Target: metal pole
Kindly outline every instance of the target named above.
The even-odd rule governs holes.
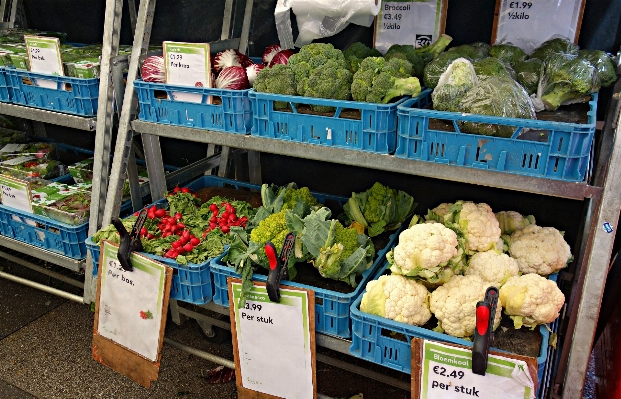
[[[12,255],[6,252],[0,251],[0,257],[8,260],[12,262],[36,271],[58,280],[76,287],[82,289],[84,288],[84,284],[81,282],[70,278],[61,274],[37,265],[33,263]]]
[[[171,339],[167,337],[164,337],[164,343],[188,353],[201,358],[209,361],[213,363],[221,365],[234,370],[235,368],[235,363],[229,359],[223,358],[181,343],[177,341]]]
[[[80,303],[84,303],[84,298],[64,291],[60,290],[41,284],[6,273],[0,271],[0,277],[15,282],[52,294],[59,296],[72,301]]]

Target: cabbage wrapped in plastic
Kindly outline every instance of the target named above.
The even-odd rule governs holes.
[[[517,80],[526,90],[530,94],[534,94],[537,90],[541,71],[542,61],[536,58],[532,58],[534,59],[530,59],[519,61],[514,65],[514,67],[516,74]]]
[[[535,109],[529,96],[523,87],[511,78],[498,76],[480,78],[478,82],[461,100],[460,107],[464,112],[476,114],[514,118],[536,119]],[[460,125],[463,132],[492,136],[511,137],[516,127],[501,125],[465,122]]]
[[[516,46],[509,43],[504,44],[500,44],[494,45],[490,47],[489,52],[490,57],[496,58],[500,60],[508,63],[513,66],[517,62],[522,60],[526,58],[527,54],[520,48]]]
[[[528,58],[537,58],[543,61],[556,54],[571,54],[578,55],[579,46],[571,42],[567,38],[561,37],[557,37],[548,40],[543,43],[530,54]]]
[[[579,50],[578,56],[587,60],[595,67],[600,79],[601,87],[608,87],[615,83],[617,79],[615,64],[609,55],[603,51],[599,50]]]
[[[461,57],[457,52],[447,52],[449,51],[441,53],[425,66],[424,71],[424,75],[423,82],[425,87],[432,89],[436,87],[441,76],[447,69],[452,62]]]
[[[473,66],[466,58],[459,58],[451,63],[445,72],[441,76],[439,81],[432,94],[433,107],[435,110],[455,112],[461,111],[460,106],[460,101],[468,91],[474,87],[477,82],[477,75]]]
[[[594,66],[584,58],[568,54],[557,54],[547,59],[543,63],[542,70],[537,95],[542,101],[546,110],[553,111],[557,109],[560,105],[581,102],[586,102],[590,100],[590,94],[599,91],[601,85],[599,76]]]

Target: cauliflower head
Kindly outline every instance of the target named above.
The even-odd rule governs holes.
[[[500,289],[500,300],[505,308],[505,313],[513,319],[515,328],[519,328],[524,325],[534,328],[537,325],[550,323],[557,319],[561,309],[565,301],[564,295],[555,282],[547,279],[537,274],[531,273],[512,277]]]
[[[511,277],[519,275],[519,267],[517,261],[504,253],[499,253],[494,250],[476,253],[470,258],[468,267],[464,275],[476,275],[482,278],[485,282],[498,287],[502,286]]]
[[[383,275],[378,280],[367,282],[366,291],[361,300],[360,310],[364,312],[391,319],[396,321],[419,326],[424,325],[431,317],[431,313],[429,309],[429,292],[423,285],[412,279],[399,275],[391,274],[393,275]]]
[[[430,297],[430,309],[439,322],[439,326],[448,334],[453,336],[462,338],[469,337],[473,334],[476,323],[476,306],[477,302],[484,300],[486,291],[490,284],[483,281],[480,277],[475,275],[463,276],[455,275],[449,281],[435,290]],[[502,302],[499,298],[494,319],[494,330],[500,323]]]
[[[540,275],[548,275],[557,271],[565,267],[572,257],[570,248],[560,232],[556,228],[550,227],[542,227],[535,225],[530,225],[518,230],[511,235],[509,245],[509,253],[513,258],[517,260],[521,273],[525,274],[532,273],[536,273]]]
[[[423,224],[417,224],[400,233],[398,245],[393,249],[391,269],[392,273],[410,276],[419,276],[428,279],[432,279],[442,272],[443,267],[447,265],[451,259],[459,254],[457,234],[450,229],[439,223]]]
[[[527,226],[532,224],[536,224],[535,217],[532,215],[524,216],[517,212],[513,211],[503,211],[495,213],[497,221],[498,220],[502,235],[510,235],[516,231],[521,229]]]

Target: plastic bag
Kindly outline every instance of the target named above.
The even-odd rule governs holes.
[[[472,63],[477,76],[504,76],[514,78],[515,72],[509,64],[505,64],[500,60],[493,57],[489,57],[482,60]]]
[[[508,63],[513,66],[517,62],[522,60],[526,58],[527,54],[520,48],[510,43],[503,44],[497,44],[490,47],[489,52],[490,57],[493,57]]]
[[[601,86],[604,87],[608,87],[615,83],[617,79],[615,63],[613,61],[612,57],[603,51],[597,50],[579,50],[578,56],[587,60],[595,67],[600,78]]]
[[[579,48],[579,46],[571,42],[565,37],[553,37],[543,43],[532,52],[529,56],[529,58],[537,58],[543,61],[556,54],[570,54],[577,55]]]
[[[292,36],[289,9],[293,10],[296,16],[299,34],[295,42],[295,47],[300,47],[320,38],[332,36],[340,32],[351,23],[368,27],[372,24],[375,16],[380,12],[381,2],[374,0],[344,0],[340,1],[326,0],[278,0],[275,10],[275,21],[282,49],[292,48]]]
[[[449,51],[441,53],[424,67],[424,75],[423,82],[425,87],[430,88],[435,88],[437,85],[441,75],[445,72],[449,65],[454,61],[459,58],[461,58],[459,54],[455,52],[447,52]]]
[[[480,78],[478,84],[466,93],[459,104],[462,110],[468,113],[513,118],[536,119],[535,109],[525,89],[511,78],[498,76]],[[513,135],[516,127],[501,125],[466,122],[462,122],[460,126],[463,132],[508,138]]]
[[[456,52],[460,56],[468,59],[473,62],[481,60],[489,56],[489,47],[485,47],[480,45],[471,45],[467,44],[450,48],[446,52]]]
[[[476,85],[478,79],[473,66],[470,61],[464,58],[458,58],[449,65],[445,72],[441,75],[437,85],[432,93],[433,109],[443,111],[460,112],[460,102],[466,93]]]
[[[562,105],[583,102],[588,102],[591,98],[590,94],[599,91],[601,86],[600,79],[595,67],[587,60],[576,55],[566,54],[557,54],[543,61],[542,70],[537,92],[537,96],[543,103],[546,110],[553,111]]]
[[[537,90],[541,71],[542,61],[536,58],[531,59],[519,61],[514,65],[517,81],[525,88],[529,95],[535,93]]]

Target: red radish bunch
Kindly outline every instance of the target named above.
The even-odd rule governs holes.
[[[261,64],[252,64],[246,68],[246,74],[250,85],[252,86],[258,74],[265,66]]]
[[[291,50],[283,50],[274,55],[269,64],[270,68],[277,64],[283,64],[287,65],[289,57],[295,53]]]
[[[175,195],[181,193],[189,193],[196,198],[197,196],[198,195],[188,188],[186,187],[181,188],[178,186],[175,187],[175,188],[168,193],[168,195]]]
[[[164,60],[163,56],[151,56],[146,58],[143,64],[141,71],[141,75],[142,79],[147,82],[165,83],[165,67]]]
[[[168,258],[174,259],[178,256],[193,251],[196,246],[200,244],[200,240],[194,236],[190,234],[187,230],[183,230],[182,232],[178,234],[180,238],[172,243],[172,248],[167,251],[164,256]]]
[[[240,66],[230,66],[223,69],[219,74],[215,82],[214,86],[217,88],[224,89],[241,90],[249,88],[250,84],[244,68]]]
[[[229,233],[231,226],[239,226],[245,228],[248,219],[245,215],[240,218],[236,215],[236,210],[230,203],[224,202],[220,206],[224,207],[224,211],[220,215],[220,207],[215,204],[210,204],[210,210],[212,211],[212,215],[209,226],[204,233],[203,238],[211,231],[220,227],[223,233]]]
[[[218,73],[222,70],[227,67],[234,66],[241,66],[240,59],[238,55],[235,50],[229,49],[224,51],[217,53],[213,61],[213,67],[216,73]]]
[[[262,61],[265,66],[269,65],[272,60],[273,57],[282,50],[280,46],[278,44],[275,44],[268,46],[265,50],[262,57]]]

